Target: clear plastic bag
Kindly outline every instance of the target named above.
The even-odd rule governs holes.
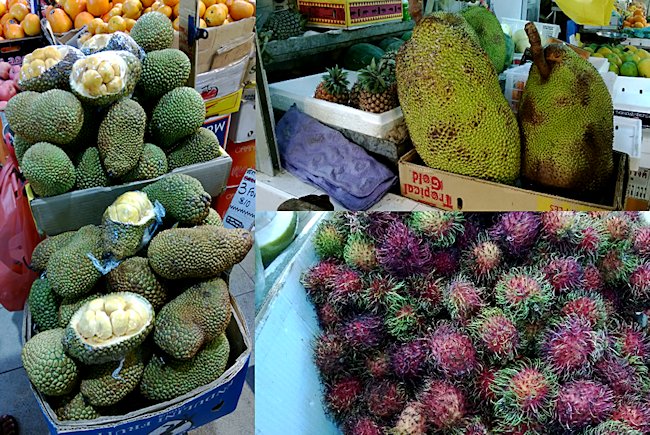
[[[80,48],[85,55],[89,55],[105,51],[125,51],[130,53],[137,57],[141,61],[143,61],[145,57],[145,51],[136,43],[134,39],[124,32],[115,32],[111,34],[99,34],[92,37],[82,44]]]
[[[69,77],[73,64],[78,60],[84,57],[83,53],[75,47],[64,45],[52,45],[37,49],[24,57],[19,80],[19,87],[23,90],[27,90],[39,92],[44,92],[48,90],[57,88],[66,90],[69,89]]]
[[[603,26],[609,25],[612,12],[614,9],[614,0],[556,0],[556,3],[569,18],[578,24],[584,25]]]

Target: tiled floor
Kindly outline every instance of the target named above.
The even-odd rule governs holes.
[[[9,312],[0,306],[0,378],[0,414],[12,414],[18,419],[22,435],[46,435],[48,431],[45,421],[30,388],[29,382],[21,363],[20,354],[21,349],[20,334],[23,316],[21,312]],[[253,434],[254,416],[254,351],[253,351],[246,383],[236,411],[210,424],[190,432],[193,435],[219,434],[224,435],[244,435]],[[253,277],[255,267],[253,250],[242,262],[233,268],[230,278],[230,289],[245,317],[251,335],[254,330],[254,318],[255,314]]]
[[[314,194],[319,196],[326,193],[316,186],[303,182],[289,173],[284,171],[274,176],[270,176],[262,173],[257,173],[258,191],[262,191],[264,187],[259,185],[260,182],[268,185],[285,193],[294,197],[299,197]],[[369,209],[369,211],[409,211],[432,210],[434,209],[426,205],[392,193],[388,193],[379,202]],[[336,210],[347,210],[344,206],[332,199],[331,200]],[[279,198],[277,206],[285,198]],[[271,205],[271,202],[264,202],[267,206]]]

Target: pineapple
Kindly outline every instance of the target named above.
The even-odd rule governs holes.
[[[347,78],[347,73],[337,66],[327,69],[327,74],[324,75],[321,82],[317,86],[314,97],[320,99],[339,104],[347,104],[349,99],[349,89],[348,91],[349,82]]]
[[[359,82],[356,82],[353,86],[350,92],[349,100],[348,105],[353,108],[358,109],[359,109],[359,102],[360,86]]]
[[[374,113],[382,113],[399,106],[397,94],[397,84],[394,76],[391,77],[391,69],[389,63],[382,60],[377,64],[374,59],[367,67],[359,71],[358,78],[358,82],[360,86],[359,99],[359,109]]]

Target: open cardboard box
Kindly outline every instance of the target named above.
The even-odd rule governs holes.
[[[403,196],[445,210],[482,211],[540,211],[563,210],[586,211],[596,210],[609,211],[623,209],[625,187],[629,173],[628,160],[627,155],[614,151],[614,159],[616,171],[616,178],[611,201],[607,204],[596,204],[534,191],[434,169],[424,165],[415,150],[411,150],[400,159],[399,164],[400,191]]]
[[[174,433],[185,433],[189,430],[203,425],[231,413],[236,409],[244,384],[252,347],[252,341],[243,314],[231,295],[232,318],[226,332],[230,345],[230,355],[226,371],[215,381],[176,398],[130,412],[126,415],[106,416],[94,420],[74,421],[60,421],[44,396],[32,388],[40,408],[47,422],[51,434],[81,434],[88,435],[131,434],[136,435]],[[22,333],[23,344],[31,338],[33,329],[30,311],[26,304],[23,318]]]

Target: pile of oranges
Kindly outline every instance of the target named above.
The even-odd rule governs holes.
[[[632,28],[642,28],[650,26],[650,25],[647,21],[645,6],[643,3],[633,2],[628,8],[627,12],[627,16],[624,21],[623,27]]]
[[[39,35],[41,32],[39,17],[35,14],[31,12],[27,0],[8,0],[7,4],[4,0],[0,0],[0,40],[9,39],[17,39],[26,37]]]
[[[44,11],[44,15],[55,33],[63,33],[73,29],[79,29],[85,25],[90,35],[110,33],[118,31],[129,32],[139,17],[144,14],[153,11],[157,11],[169,17],[173,22],[174,29],[179,30],[179,14],[180,0],[60,0],[57,7],[48,6]],[[205,27],[217,26],[253,16],[255,12],[255,0],[200,0],[199,4],[200,26]]]

